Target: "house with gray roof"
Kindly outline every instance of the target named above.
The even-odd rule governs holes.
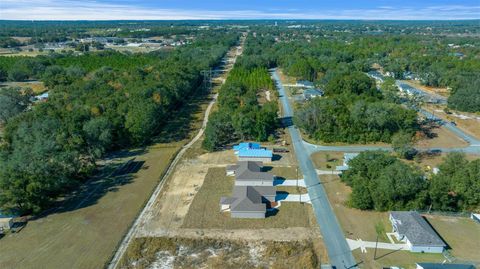
[[[404,242],[407,244],[411,252],[434,253],[442,253],[446,247],[446,245],[437,233],[433,229],[430,225],[418,212],[412,211],[391,211],[389,218],[393,227],[393,232],[397,240]]]
[[[235,165],[226,166],[227,175],[235,175],[235,186],[273,186],[274,179],[275,177],[269,173],[262,171],[263,167],[262,162],[246,161],[240,161]]]
[[[470,264],[460,264],[440,263],[417,263],[416,265],[416,269],[475,269],[475,266]]]
[[[275,187],[267,186],[234,186],[233,188],[232,197],[221,197],[220,202],[220,207],[221,211],[231,211],[231,218],[265,218],[265,214],[267,211],[267,203],[275,201],[276,192]]]

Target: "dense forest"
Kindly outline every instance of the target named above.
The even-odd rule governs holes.
[[[239,35],[213,32],[208,36],[198,37],[198,42],[179,48],[168,53],[153,53],[145,55],[122,55],[118,53],[98,53],[81,56],[55,56],[44,58],[21,59],[12,65],[13,70],[20,65],[25,68],[28,77],[41,78],[49,88],[49,101],[30,105],[22,92],[8,88],[0,90],[0,100],[10,101],[2,104],[2,110],[12,112],[1,117],[5,127],[0,153],[0,204],[3,209],[16,208],[23,212],[38,212],[47,207],[57,197],[73,189],[90,175],[95,166],[95,161],[107,151],[131,145],[141,145],[149,142],[170,119],[170,115],[176,111],[196,93],[202,82],[200,71],[216,65],[229,48],[237,42]],[[65,57],[73,57],[68,61],[64,61]]]
[[[258,62],[252,65],[250,62],[255,56],[258,51],[252,48],[262,48],[262,40],[258,40],[257,38],[249,37],[246,42],[244,54],[238,60],[228,77],[226,82],[221,88],[219,92],[218,103],[218,110],[211,114],[205,133],[205,139],[203,143],[204,148],[211,151],[225,146],[240,139],[243,140],[255,140],[264,141],[271,137],[277,126],[278,107],[275,87],[265,64]],[[267,94],[271,100],[267,100]]]
[[[440,171],[438,174],[425,178],[423,173],[415,166],[409,165],[385,152],[369,151],[362,153],[349,162],[350,169],[343,174],[341,179],[353,188],[349,202],[351,206],[359,209],[384,211],[393,210],[417,210],[428,209],[446,211],[467,211],[477,209],[480,205],[480,183],[478,179],[480,175],[480,160],[467,161],[463,153],[450,153],[439,167]]]

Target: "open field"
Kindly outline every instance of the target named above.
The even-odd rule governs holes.
[[[421,139],[415,143],[415,147],[426,148],[436,147],[449,148],[459,148],[468,146],[468,143],[454,134],[443,126],[439,127],[435,127],[429,130],[431,137],[426,137]]]
[[[64,268],[66,264],[70,268],[102,268],[111,256],[116,246],[145,202],[172,157],[179,148],[180,143],[166,145],[155,145],[147,149],[145,153],[135,156],[139,163],[144,162],[141,169],[136,173],[107,178],[101,178],[93,182],[79,196],[59,210],[46,216],[30,221],[25,228],[18,233],[8,235],[0,240],[0,268]],[[130,157],[118,159],[119,162],[123,161]],[[92,195],[87,194],[96,192]]]
[[[418,88],[422,90],[433,94],[437,94],[442,96],[447,97],[450,95],[450,91],[447,88],[431,87],[423,85],[418,81],[412,80],[404,80],[401,82],[404,82],[410,85],[410,86]]]
[[[344,165],[343,164],[343,159],[344,153],[342,152],[326,152],[320,151],[311,155],[311,158],[314,164],[314,165],[317,169],[326,170],[335,170],[336,166]]]
[[[0,268],[64,268],[67,263],[69,268],[102,268],[109,260],[135,218],[143,207],[168,166],[175,153],[193,136],[192,130],[198,130],[202,123],[204,110],[209,100],[200,95],[192,98],[189,103],[177,112],[177,117],[167,125],[152,145],[145,148],[112,153],[103,163],[107,172],[135,157],[135,168],[121,169],[121,173],[101,172],[64,202],[60,203],[58,209],[28,222],[27,226],[18,233],[8,235],[0,239]]]
[[[275,228],[300,227],[311,227],[315,225],[310,205],[297,203],[282,203],[278,211],[264,219],[233,219],[228,212],[220,212],[219,207],[219,201],[221,196],[230,196],[233,185],[233,177],[225,176],[225,168],[210,168],[208,172],[201,188],[196,195],[184,220],[182,228],[196,228],[207,229],[211,228],[228,229],[246,229]]]
[[[203,238],[197,239],[155,237],[151,238],[137,238],[133,241],[122,260],[120,268],[124,269],[143,268],[254,268],[300,268],[304,269],[311,268],[318,268],[320,263],[325,261],[322,256],[317,254],[319,246],[315,241],[309,240],[281,242],[277,241],[264,241],[260,239],[251,241],[241,240],[223,240]]]
[[[5,87],[19,87],[23,89],[26,88],[31,88],[35,95],[36,94],[40,94],[48,90],[46,88],[43,84],[43,82],[37,81],[29,81],[27,82],[4,82],[0,83],[0,88]]]

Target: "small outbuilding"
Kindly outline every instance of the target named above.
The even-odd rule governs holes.
[[[407,244],[411,252],[432,253],[442,253],[446,247],[446,245],[437,233],[433,229],[430,225],[418,212],[412,211],[391,211],[389,218],[393,227],[393,232],[397,240],[404,242]]]

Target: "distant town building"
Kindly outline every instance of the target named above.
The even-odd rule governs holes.
[[[309,100],[313,98],[321,97],[325,94],[324,93],[322,90],[318,89],[307,89],[303,91],[303,96],[305,100]]]
[[[398,240],[406,243],[411,252],[434,253],[441,253],[445,250],[446,245],[425,219],[418,213],[414,211],[391,211],[389,218],[393,227],[393,233]]]
[[[4,212],[0,211],[0,230],[8,230],[12,227],[14,222],[13,221],[16,216],[12,214],[2,213]]]
[[[472,219],[477,222],[480,223],[480,214],[475,213],[471,213],[471,219]]]

